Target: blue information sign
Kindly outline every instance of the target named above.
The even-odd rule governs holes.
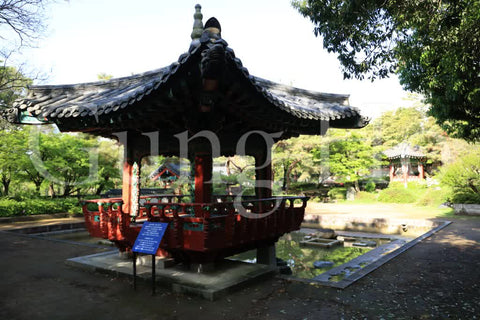
[[[157,251],[161,241],[168,226],[168,223],[152,222],[144,222],[140,232],[135,241],[132,251],[137,252],[154,255]]]

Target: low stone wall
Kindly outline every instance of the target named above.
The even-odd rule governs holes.
[[[432,220],[398,219],[382,218],[375,218],[355,217],[331,214],[325,215],[306,214],[301,227],[314,228],[327,228],[337,230],[368,232],[373,233],[392,234],[416,237],[440,225],[443,222]]]
[[[480,204],[453,204],[453,207],[455,211],[455,214],[460,215],[480,215]]]

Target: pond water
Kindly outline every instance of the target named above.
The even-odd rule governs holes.
[[[277,258],[282,259],[289,266],[292,271],[292,275],[299,278],[310,279],[327,271],[333,268],[341,265],[357,257],[362,255],[380,245],[390,242],[390,239],[363,238],[361,237],[346,237],[338,236],[337,239],[341,240],[339,245],[328,247],[323,247],[316,245],[305,244],[305,240],[310,240],[315,237],[314,232],[302,229],[302,230],[285,235],[278,240],[276,247],[276,252]],[[256,263],[256,250],[253,250],[233,256],[230,258],[252,263]],[[315,261],[328,261],[333,263],[321,268],[314,267]]]
[[[330,247],[324,247],[317,244],[319,243],[323,244],[323,240],[316,240],[317,235],[315,229],[302,229],[299,231],[287,234],[280,238],[276,245],[276,252],[277,258],[283,260],[286,265],[290,268],[294,277],[309,279],[313,278],[333,268],[344,264],[357,257],[381,245],[392,241],[388,238],[381,239],[352,236],[337,236],[337,243]],[[88,231],[83,229],[79,230],[74,230],[44,233],[36,236],[44,236],[58,241],[75,242],[80,242],[95,245],[113,246],[113,243],[104,239],[90,237]],[[252,263],[256,263],[256,250],[252,250],[230,257],[232,259]],[[323,267],[314,266],[316,262]],[[333,282],[338,279],[332,279]]]

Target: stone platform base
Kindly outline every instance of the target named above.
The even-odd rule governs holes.
[[[157,285],[169,287],[175,292],[197,295],[209,300],[213,301],[224,295],[245,285],[266,277],[272,276],[276,273],[276,269],[267,265],[257,264],[252,264],[226,259],[216,264],[212,271],[200,273],[190,270],[184,266],[178,265],[166,268],[160,268],[157,261],[156,274],[156,279]],[[110,251],[102,253],[68,259],[66,263],[71,266],[80,268],[88,271],[108,273],[119,276],[133,277],[133,262],[119,255],[118,251]],[[142,265],[137,265],[137,276],[139,280],[144,280],[149,282],[151,278],[151,265],[146,264]]]

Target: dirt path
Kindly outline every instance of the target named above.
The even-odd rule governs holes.
[[[395,218],[422,219],[430,219],[439,217],[439,213],[443,210],[433,210],[427,207],[420,207],[409,204],[389,204],[385,203],[365,204],[349,204],[348,202],[342,203],[319,203],[309,202],[305,212],[323,215],[328,214],[336,214],[374,218],[386,218],[384,217]]]
[[[480,314],[479,275],[478,268],[480,261],[480,219],[459,219],[446,228],[415,246],[346,289],[340,290],[275,279],[268,280],[249,287],[214,302],[210,302],[199,298],[174,294],[159,286],[155,297],[151,297],[148,284],[141,284],[138,292],[133,292],[129,279],[117,279],[107,275],[76,270],[65,265],[65,259],[96,252],[100,250],[86,247],[36,239],[0,231],[1,250],[0,255],[1,280],[0,295],[0,319],[196,319],[366,319],[474,319]]]

